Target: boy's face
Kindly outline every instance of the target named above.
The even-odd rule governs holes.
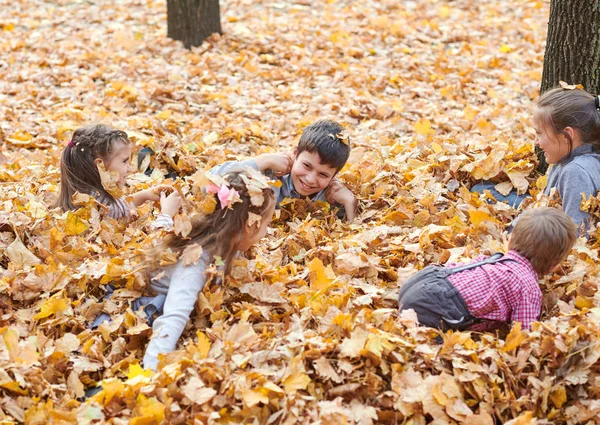
[[[291,170],[291,174],[292,182],[296,191],[302,196],[309,196],[315,194],[324,189],[328,186],[331,180],[337,172],[336,168],[326,164],[322,164],[320,156],[317,152],[312,152],[304,151],[299,154],[295,154],[295,160]]]

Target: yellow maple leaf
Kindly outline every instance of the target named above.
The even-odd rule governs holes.
[[[521,322],[516,322],[513,326],[509,334],[506,339],[504,347],[502,349],[503,352],[511,351],[519,347],[522,342],[527,338],[527,334],[521,330]]]
[[[125,387],[123,383],[119,379],[114,378],[102,381],[102,391],[92,397],[97,402],[102,405],[107,405],[115,396],[120,395],[124,392]]]
[[[269,403],[269,397],[261,392],[250,389],[242,391],[242,399],[247,407],[252,407],[260,403],[267,404]]]
[[[330,265],[326,269],[322,261],[318,257],[314,257],[309,264],[309,268],[310,284],[312,288],[318,291],[326,288],[332,283],[335,278],[335,275]]]
[[[211,344],[208,338],[203,332],[199,331],[197,333],[198,344],[197,342],[196,347],[198,350],[199,355],[200,353],[201,358],[205,358],[207,357],[211,347]]]
[[[443,152],[443,148],[437,143],[436,142],[432,142],[431,145],[432,150],[437,154]]]
[[[421,119],[421,120],[416,123],[415,122],[414,128],[415,132],[420,135],[427,136],[431,134],[434,134],[435,132],[431,127],[431,122],[427,119]]]
[[[298,371],[291,374],[283,383],[285,391],[288,394],[296,392],[298,390],[302,390],[306,389],[308,385],[311,381],[310,377],[306,374]]]
[[[173,112],[172,110],[166,109],[160,112],[161,113],[156,114],[156,118],[163,120],[165,120],[171,117]]]
[[[476,227],[480,227],[482,223],[489,221],[495,221],[495,219],[488,213],[484,211],[471,209],[470,211],[469,209],[469,219],[472,224]]]
[[[567,396],[566,391],[564,386],[558,386],[560,387],[555,387],[552,391],[550,395],[550,401],[551,399],[553,405],[558,409],[560,409],[564,404],[567,400]]]
[[[133,364],[130,364],[129,367],[127,374],[127,378],[132,379],[138,376],[150,377],[154,374],[152,370],[146,369],[144,369],[137,363]]]
[[[76,214],[71,211],[68,211],[67,217],[65,221],[65,233],[68,235],[78,235],[82,233],[88,229],[89,225],[84,221]]]
[[[159,425],[164,420],[165,406],[155,398],[148,398],[142,394],[140,394],[137,399],[135,411],[138,414],[130,420],[130,425]]]
[[[34,316],[34,319],[38,319],[45,318],[57,313],[65,311],[70,304],[70,300],[59,296],[54,296],[54,297],[47,299],[42,305],[39,313]]]

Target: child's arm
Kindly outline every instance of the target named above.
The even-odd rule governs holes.
[[[162,228],[167,230],[172,228],[174,224],[173,219],[181,206],[182,200],[178,192],[175,191],[167,196],[162,192],[160,196],[161,212],[150,226],[152,230],[156,230]]]
[[[135,193],[132,195],[134,205],[137,207],[148,201],[159,201],[161,193],[165,192],[170,193],[175,190],[172,186],[166,185],[159,185]]]
[[[168,353],[174,350],[181,335],[188,321],[199,294],[205,286],[205,271],[206,265],[202,257],[196,265],[185,267],[178,263],[171,279],[162,315],[153,322],[153,336],[148,345],[143,360],[143,367],[156,370],[158,363],[158,355],[162,353]]]
[[[293,159],[288,154],[280,153],[273,153],[269,154],[263,154],[251,159],[240,161],[229,161],[214,167],[210,171],[212,174],[223,175],[235,168],[248,166],[262,172],[269,170],[273,170],[276,176],[281,176],[289,173],[293,164]]]
[[[352,221],[356,217],[357,202],[354,194],[337,179],[333,179],[329,185],[327,189],[327,200],[331,203],[337,203],[343,206],[346,212],[346,217],[348,221]]]
[[[533,294],[524,294],[520,298],[517,305],[515,306],[511,315],[511,322],[520,322],[522,325],[522,329],[530,329],[532,322],[537,321],[540,315],[542,299],[540,293],[539,295]]]
[[[581,210],[582,192],[588,197],[591,195],[596,195],[596,191],[594,183],[589,173],[581,165],[574,163],[570,163],[564,171],[558,183],[558,187],[562,202],[563,212],[569,216],[578,227],[584,222],[587,229],[589,225],[588,221],[590,217],[588,213]]]
[[[255,160],[258,167],[259,171],[272,170],[275,175],[279,177],[290,173],[293,165],[293,159],[290,155],[283,153],[273,153],[269,154],[263,154],[258,156]]]

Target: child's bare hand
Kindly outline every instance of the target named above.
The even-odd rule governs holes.
[[[166,194],[170,194],[172,193],[176,190],[173,186],[169,185],[162,184],[160,185],[155,186],[152,188],[152,193],[154,198],[151,200],[155,201],[159,201],[161,198],[162,193]]]
[[[347,218],[351,221],[354,217],[356,213],[356,199],[354,195],[346,186],[336,179],[332,179],[327,189],[326,194],[326,198],[328,202],[333,203],[337,203],[343,205],[346,211]]]
[[[284,153],[272,153],[268,154],[264,154],[257,157],[256,160],[258,167],[261,171],[268,170],[268,169],[273,170],[274,174],[279,177],[290,173],[293,165],[294,160],[291,155]]]
[[[327,200],[331,203],[334,202],[342,205],[346,205],[354,202],[355,198],[352,192],[344,185],[337,179],[333,179],[330,183],[327,189],[326,196]]]
[[[172,186],[168,185],[159,185],[134,193],[132,196],[134,200],[134,205],[139,206],[145,202],[150,201],[159,201],[161,193],[171,193],[176,189]]]
[[[161,213],[172,217],[177,214],[182,204],[182,200],[178,192],[174,191],[167,196],[165,191],[161,191],[160,195]]]

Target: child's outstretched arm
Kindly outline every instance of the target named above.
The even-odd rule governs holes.
[[[272,153],[268,154],[263,154],[258,156],[255,160],[258,167],[259,171],[271,170],[274,172],[275,176],[280,177],[284,175],[289,174],[293,165],[294,160],[291,156],[285,153]]]
[[[214,167],[210,171],[212,174],[223,175],[235,168],[248,166],[262,172],[272,169],[276,176],[282,176],[290,172],[294,161],[290,155],[283,153],[271,153],[269,154],[263,154],[251,159],[240,161],[229,161]]]
[[[173,192],[176,189],[172,186],[162,184],[164,185],[158,185],[132,194],[133,202],[136,207],[137,207],[148,201],[159,201],[162,193],[164,192],[169,193]]]
[[[337,179],[333,179],[330,183],[327,189],[327,200],[331,203],[337,203],[343,206],[346,212],[346,217],[348,221],[352,221],[356,217],[357,202],[353,193]]]

